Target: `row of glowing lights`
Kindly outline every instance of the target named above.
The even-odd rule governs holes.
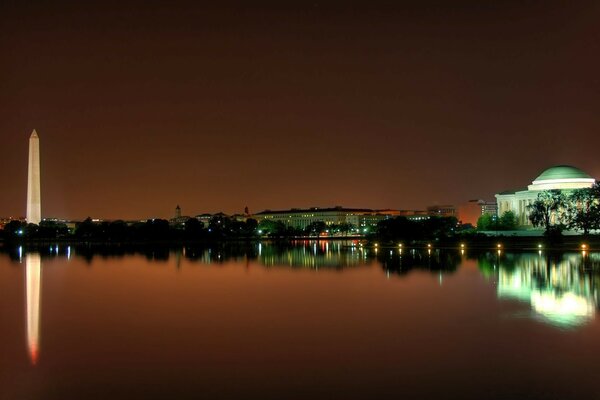
[[[588,245],[583,243],[580,247],[582,251],[584,251],[588,250]],[[502,249],[502,244],[498,243],[496,247],[497,247],[498,250]],[[466,245],[463,243],[461,243],[460,246],[461,249],[465,249]],[[432,248],[432,244],[427,244],[427,248],[431,249]],[[538,249],[542,249],[543,245],[542,244],[538,244]],[[379,247],[378,243],[374,243],[374,247],[377,248]],[[399,243],[398,246],[399,248],[403,248],[403,244]],[[361,247],[364,245],[360,244],[358,245]]]

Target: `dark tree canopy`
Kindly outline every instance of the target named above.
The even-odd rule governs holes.
[[[538,193],[538,197],[534,203],[528,206],[530,220],[535,227],[544,227],[546,235],[560,234],[564,228],[567,221],[565,212],[566,200],[566,196],[559,190],[551,190]]]

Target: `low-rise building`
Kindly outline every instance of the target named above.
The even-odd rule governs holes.
[[[398,210],[380,210],[347,208],[339,206],[330,208],[322,208],[316,207],[304,209],[295,209],[275,211],[268,210],[252,215],[258,222],[267,221],[283,222],[285,225],[299,229],[304,229],[312,223],[323,221],[327,225],[350,224],[359,229],[363,230],[377,225],[378,222],[399,215]]]

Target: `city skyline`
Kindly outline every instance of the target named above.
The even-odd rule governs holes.
[[[433,204],[461,204],[473,198],[491,200],[497,191],[516,188],[551,165],[573,164],[597,178],[600,174],[597,152],[600,123],[594,104],[599,104],[600,29],[596,23],[600,10],[599,4],[496,4],[474,6],[474,2],[416,5],[368,5],[293,4],[255,7],[179,4],[166,7],[159,4],[105,2],[99,4],[0,5],[0,50],[8,57],[0,68],[3,78],[0,105],[6,116],[0,120],[2,144],[6,151],[0,162],[0,180],[3,184],[0,215],[25,216],[27,137],[34,127],[44,139],[42,177],[43,216],[119,218],[170,217],[175,204],[191,212],[241,212],[246,205],[252,211],[338,205],[376,209],[420,209]]]

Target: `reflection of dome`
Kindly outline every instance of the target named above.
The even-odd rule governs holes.
[[[540,190],[563,189],[573,189],[589,187],[595,182],[594,178],[578,168],[567,165],[557,165],[549,168],[545,170],[533,181],[532,185],[529,185],[529,190]]]
[[[589,299],[570,292],[559,294],[553,292],[537,290],[532,292],[531,299],[531,303],[534,310],[556,325],[573,326],[583,324],[594,317],[595,309],[593,302]]]
[[[559,259],[551,262],[547,258],[533,254],[524,254],[514,258],[515,268],[508,269],[501,265],[498,271],[497,293],[499,298],[515,299],[530,304],[536,318],[553,325],[566,328],[580,326],[588,323],[595,318],[597,299],[595,284],[592,277],[581,270],[582,260],[576,253],[566,254]]]

